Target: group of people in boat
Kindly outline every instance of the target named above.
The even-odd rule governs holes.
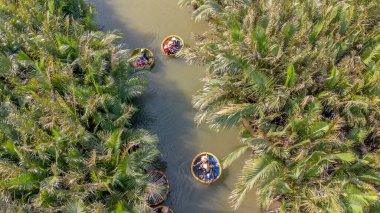
[[[215,173],[216,162],[211,160],[209,156],[207,154],[202,156],[201,157],[200,161],[195,164],[194,163],[194,167],[198,167],[198,169],[202,171],[202,174],[198,175],[200,176],[198,177],[207,182],[211,182],[215,179],[217,175]]]
[[[133,62],[133,66],[136,67],[141,67],[150,66],[152,62],[152,57],[149,53],[147,49],[141,48],[138,55]]]
[[[176,54],[182,49],[183,45],[182,41],[178,38],[174,36],[167,38],[163,43],[163,50],[166,55],[172,55]]]

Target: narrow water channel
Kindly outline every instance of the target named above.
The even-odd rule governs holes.
[[[182,37],[187,45],[192,45],[191,33],[201,33],[207,29],[207,25],[203,23],[193,23],[190,19],[190,11],[178,8],[176,0],[90,0],[96,6],[97,14],[96,21],[105,30],[112,30],[117,29],[125,35],[124,39],[127,43],[129,48],[146,47],[154,51],[157,61],[155,68],[148,75],[150,82],[146,93],[141,100],[143,106],[141,113],[146,120],[144,127],[159,137],[160,143],[159,147],[163,158],[167,163],[166,173],[169,178],[171,190],[168,200],[163,204],[171,206],[178,213],[194,212],[195,213],[232,212],[228,198],[241,168],[244,158],[237,162],[230,168],[224,171],[222,178],[212,185],[207,186],[195,181],[190,173],[190,164],[193,158],[198,152],[207,151],[211,152],[222,158],[239,145],[237,130],[224,130],[217,133],[205,127],[196,127],[193,121],[195,113],[191,103],[192,95],[203,86],[200,81],[204,75],[204,71],[201,67],[186,65],[183,60],[166,57],[160,53],[160,44],[165,35],[176,34]],[[240,208],[235,212],[260,213],[254,191],[251,191]]]

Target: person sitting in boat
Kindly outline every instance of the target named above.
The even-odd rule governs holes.
[[[172,40],[174,44],[174,45],[173,49],[176,54],[180,49],[181,49],[182,45],[180,40],[174,37],[173,36]]]
[[[167,42],[166,41],[163,48],[166,55],[167,54],[174,54],[174,50],[173,52],[174,46],[174,42],[170,39],[168,39]]]
[[[203,168],[203,165],[208,163],[209,161],[209,157],[207,155],[203,155],[202,157],[201,155],[201,160],[194,165],[194,167],[200,165],[199,169],[200,167],[200,169]]]
[[[213,170],[215,166],[210,160],[208,156],[207,155],[203,155],[205,156],[202,156],[200,161],[193,166],[197,166],[200,165],[199,170],[200,168],[203,172],[203,174],[201,178],[206,181],[210,181],[214,179],[215,177]]]
[[[169,213],[170,211],[169,207],[165,206],[160,207],[162,208],[155,209],[155,211],[153,212],[158,213]]]
[[[140,57],[142,60],[149,61],[150,57],[148,56],[147,51],[146,49],[140,49]]]
[[[133,66],[136,67],[142,67],[146,65],[144,64],[146,64],[144,60],[143,60],[139,57],[137,58],[136,59],[133,63]]]

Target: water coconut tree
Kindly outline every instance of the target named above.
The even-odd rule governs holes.
[[[151,169],[157,158],[156,137],[142,129],[135,129],[131,119],[137,110],[133,100],[143,93],[145,82],[140,73],[134,73],[128,62],[129,52],[125,47],[115,42],[119,35],[97,31],[92,18],[92,8],[83,0],[42,0],[22,1],[0,0],[0,97],[0,206],[1,212],[118,212],[129,211],[142,212],[148,208],[145,199],[145,192],[149,183],[147,171]]]
[[[184,56],[189,63],[203,64],[206,68],[206,75],[203,88],[194,96],[194,107],[199,110],[195,119],[198,124],[205,123],[216,130],[237,126],[242,127],[241,139],[244,145],[225,158],[224,167],[228,167],[237,158],[247,151],[252,154],[245,164],[230,197],[233,208],[237,210],[247,191],[255,188],[259,196],[259,202],[265,210],[278,204],[280,212],[373,212],[379,210],[380,160],[379,116],[380,92],[379,72],[380,58],[380,6],[377,1],[338,1],[262,0],[256,1],[242,0],[218,2],[219,1],[202,1],[200,7],[192,13],[195,20],[206,20],[211,28],[204,34],[195,36],[196,45],[186,50]]]

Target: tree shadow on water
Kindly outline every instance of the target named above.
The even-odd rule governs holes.
[[[132,49],[142,47],[146,47],[150,48],[152,47],[146,44],[152,44],[152,41],[154,41],[155,37],[154,33],[143,33],[137,28],[131,27],[131,25],[127,24],[128,19],[123,21],[122,22],[123,18],[118,16],[109,1],[105,0],[89,0],[90,4],[94,5],[96,14],[95,20],[101,30],[108,31],[115,31],[123,34],[122,40],[127,43],[128,48]]]

